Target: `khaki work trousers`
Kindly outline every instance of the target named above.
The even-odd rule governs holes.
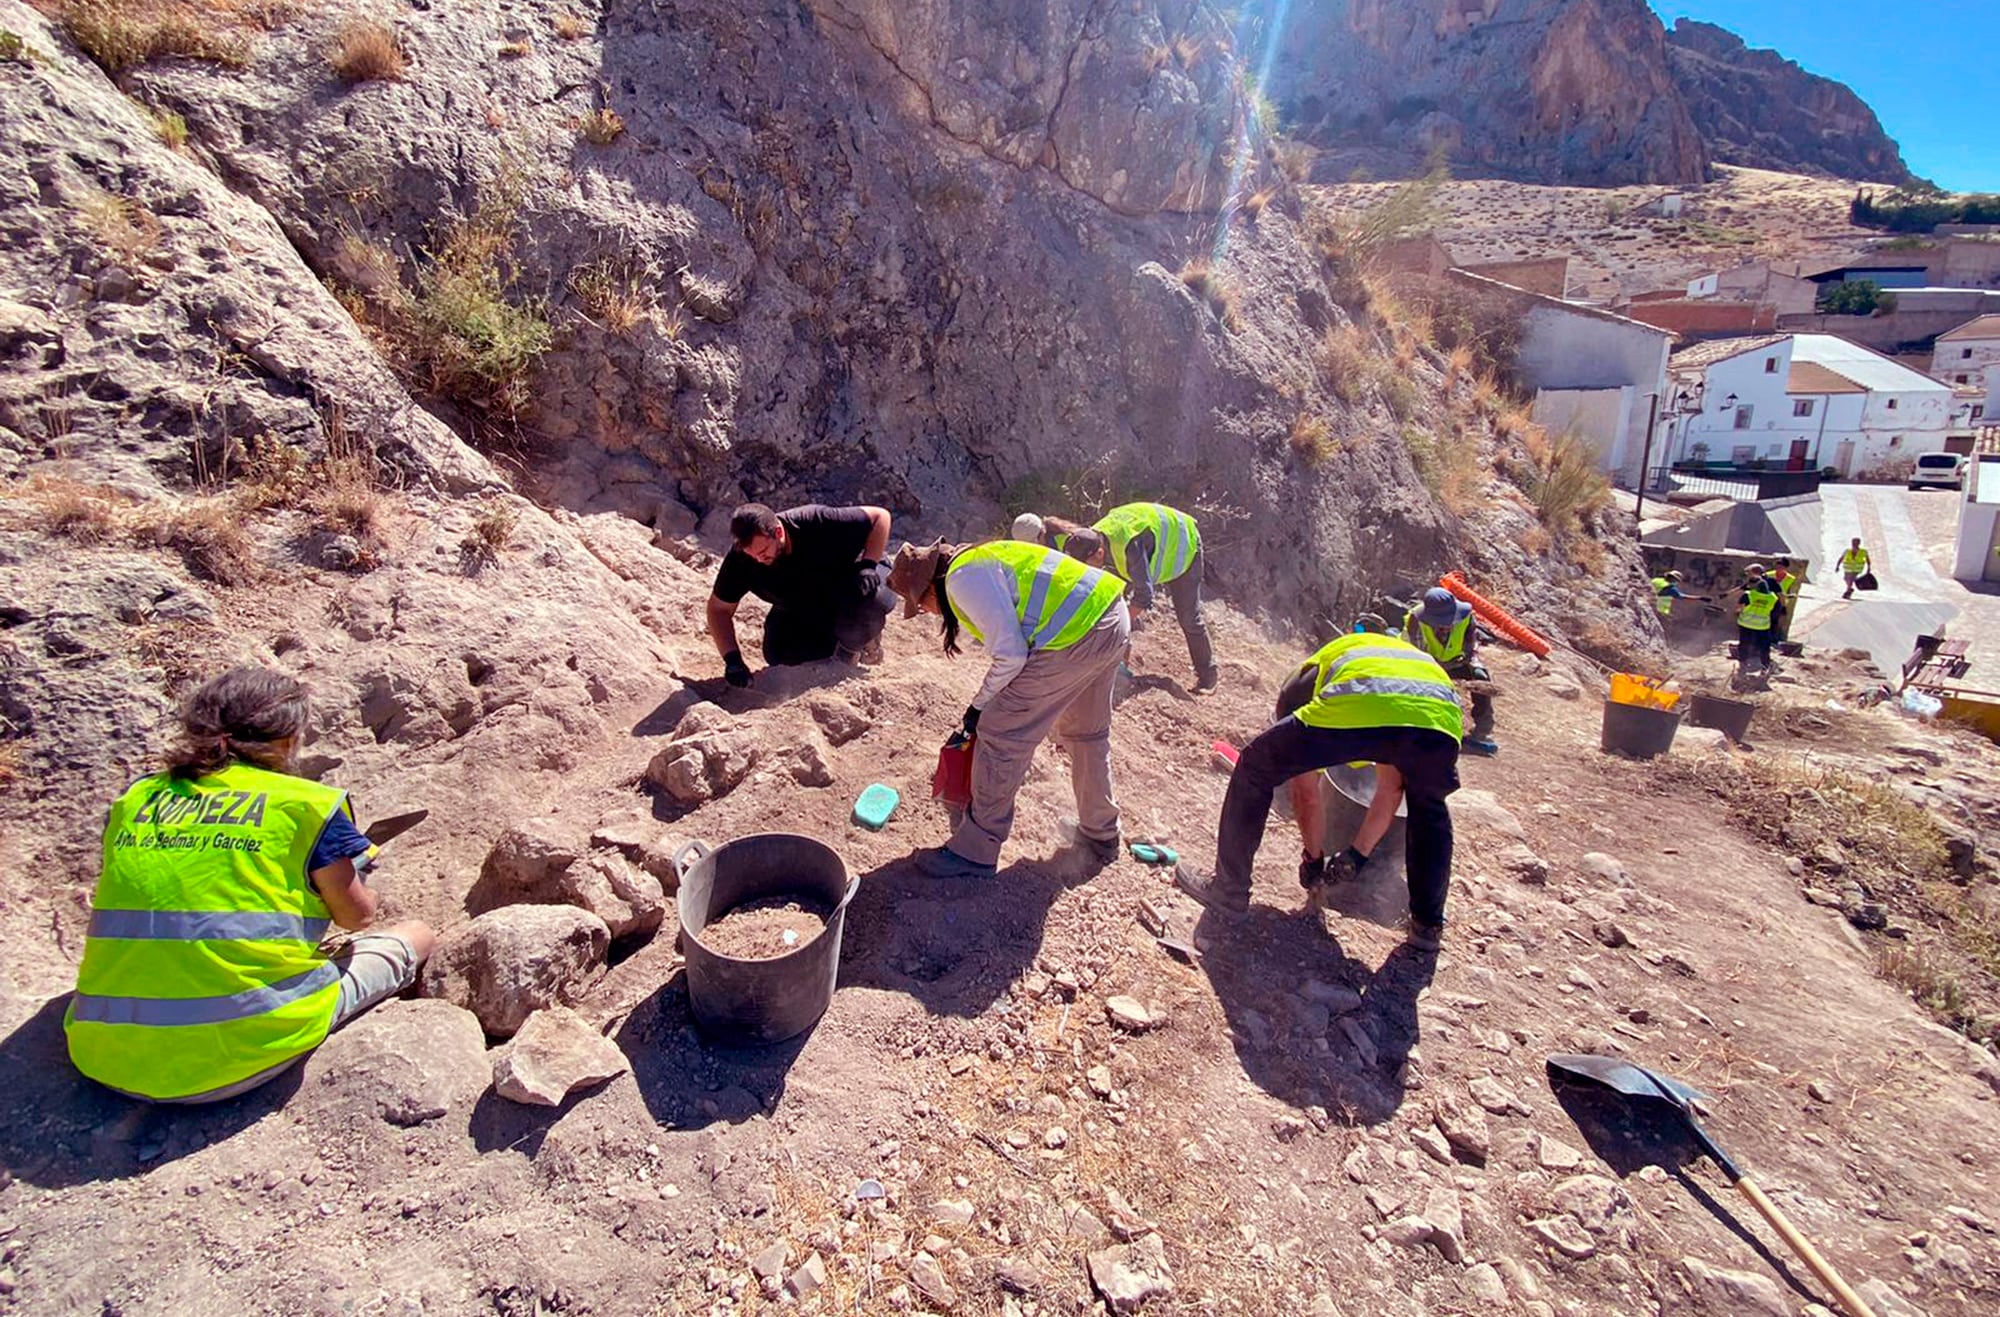
[[[1131,617],[1122,598],[1113,604],[1086,635],[1066,649],[1038,651],[981,713],[973,762],[972,803],[947,845],[958,856],[980,863],[995,864],[1014,823],[1015,798],[1028,773],[1037,747],[1055,730],[1068,753],[1081,833],[1096,840],[1115,841],[1119,835],[1119,811],[1113,795],[1109,750],[1115,678],[1129,651]]]

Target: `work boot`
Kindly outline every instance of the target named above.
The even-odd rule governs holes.
[[[833,654],[834,660],[843,664],[851,666],[858,665],[861,659],[861,652],[844,645],[837,644]]]
[[[1474,734],[1465,736],[1462,742],[1462,748],[1467,752],[1486,757],[1496,756],[1499,749],[1497,742],[1490,737]]]
[[[1421,951],[1437,951],[1441,949],[1444,927],[1442,923],[1433,924],[1417,920],[1413,916],[1405,940],[1409,945]]]
[[[1212,668],[1198,675],[1194,691],[1197,695],[1213,693],[1219,686],[1219,670]]]
[[[1175,868],[1174,879],[1177,888],[1204,906],[1207,910],[1228,922],[1238,922],[1248,913],[1249,905],[1246,897],[1240,904],[1218,891],[1213,877],[1205,876],[1186,866],[1177,864]]]
[[[963,857],[946,846],[918,851],[915,856],[916,866],[927,876],[938,879],[975,878],[994,878],[997,873],[997,865],[977,862]]]
[[[877,666],[883,663],[884,655],[880,638],[872,639],[859,653],[859,662],[865,666]]]
[[[1081,850],[1094,861],[1107,865],[1115,862],[1120,856],[1122,849],[1122,837],[1117,837],[1107,840],[1091,837],[1083,832],[1079,820],[1073,817],[1066,816],[1059,819],[1059,831],[1069,845]]]

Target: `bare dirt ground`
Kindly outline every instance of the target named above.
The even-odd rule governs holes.
[[[1069,792],[1061,751],[1042,750],[997,881],[941,884],[918,875],[907,856],[947,832],[925,789],[935,749],[979,676],[979,661],[943,661],[930,625],[894,623],[880,670],[799,669],[732,692],[691,635],[682,651],[683,691],[621,707],[600,753],[524,784],[517,813],[605,819],[644,809],[665,829],[714,842],[765,829],[828,839],[864,879],[845,926],[840,992],[808,1036],[765,1050],[719,1047],[693,1029],[672,928],[626,948],[581,1007],[632,1059],[632,1073],[549,1111],[500,1100],[474,1061],[412,1077],[383,1040],[420,1036],[419,1003],[391,1003],[265,1092],[215,1109],[147,1112],[88,1086],[62,1059],[59,997],[4,1027],[3,1307],[31,1313],[613,1313],[714,1311],[1079,1313],[1097,1310],[1088,1256],[1154,1282],[1147,1313],[1813,1313],[1829,1299],[1718,1177],[1656,1126],[1549,1087],[1541,1062],[1550,1052],[1599,1051],[1653,1063],[1707,1091],[1714,1133],[1883,1313],[1984,1314],[2000,1303],[1993,1223],[2000,1145],[1993,1062],[1870,971],[1876,952],[1835,911],[1806,902],[1790,851],[1737,826],[1710,787],[1735,754],[1850,765],[1993,823],[1993,747],[1872,711],[1803,719],[1866,675],[1802,667],[1744,753],[1684,731],[1677,774],[1601,755],[1592,673],[1497,651],[1502,755],[1464,763],[1452,928],[1442,955],[1415,953],[1391,925],[1404,898],[1398,873],[1379,873],[1329,922],[1304,914],[1287,826],[1273,818],[1250,919],[1233,928],[1201,923],[1160,872],[1126,858],[1095,873],[1059,840]],[[1113,755],[1126,824],[1207,863],[1224,784],[1208,744],[1253,735],[1303,642],[1276,644],[1236,614],[1217,611],[1222,692],[1196,699],[1178,631],[1155,622],[1138,636]],[[762,771],[692,812],[642,794],[638,771],[700,701],[789,727],[810,695],[843,698],[867,726],[831,752],[829,788]],[[906,803],[879,835],[849,822],[853,798],[872,780],[897,786]],[[1135,915],[1149,898],[1205,951],[1193,966],[1165,954]],[[414,909],[445,922],[471,871],[424,873]],[[378,1101],[384,1086],[437,1094],[436,1114]],[[1114,1024],[1110,998],[1135,998],[1148,1027]],[[446,1065],[442,1048],[421,1048],[416,1070]]]
[[[1677,193],[1685,198],[1682,216],[1670,219],[1648,212],[1649,205],[1671,190],[1658,187],[1598,188],[1544,186],[1489,180],[1453,180],[1441,186],[1436,199],[1436,235],[1462,264],[1568,255],[1572,258],[1569,297],[1599,301],[1682,285],[1697,275],[1754,259],[1789,260],[1840,259],[1882,235],[1848,224],[1847,207],[1858,185],[1847,181],[1717,165],[1715,181]],[[1336,207],[1362,209],[1398,183],[1350,183],[1315,189]]]

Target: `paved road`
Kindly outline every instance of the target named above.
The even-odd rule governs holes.
[[[1839,483],[1822,486],[1822,535],[1820,580],[1803,588],[1794,637],[1816,645],[1857,645],[1870,649],[1885,672],[1895,672],[1917,636],[1943,622],[1952,637],[1969,639],[1973,666],[1964,683],[1972,688],[2000,691],[2000,594],[1971,590],[1951,577],[1961,500],[1955,492]],[[1857,534],[1870,552],[1881,589],[1842,602],[1838,558]]]

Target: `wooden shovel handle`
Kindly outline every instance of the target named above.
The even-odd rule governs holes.
[[[1809,1241],[1797,1230],[1779,1209],[1747,1175],[1738,1179],[1735,1186],[1800,1259],[1804,1261],[1822,1285],[1832,1292],[1850,1317],[1876,1317],[1871,1308],[1840,1276]]]

